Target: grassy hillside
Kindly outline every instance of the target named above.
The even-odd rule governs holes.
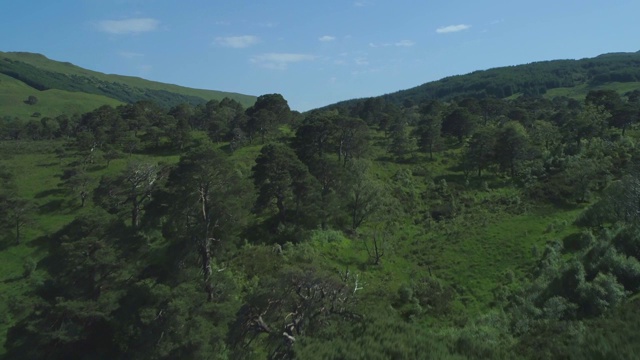
[[[0,73],[0,107],[1,111],[0,116],[5,117],[25,119],[36,118],[34,114],[39,113],[41,117],[54,117],[63,114],[85,113],[103,105],[107,105],[116,106],[122,104],[122,102],[106,96],[54,89],[40,91],[33,88],[20,81],[6,75]],[[37,104],[29,105],[24,101],[30,96],[35,96],[38,100]]]
[[[124,102],[133,102],[141,100],[150,100],[168,107],[185,102],[193,104],[203,103],[212,99],[220,100],[226,97],[236,100],[247,107],[253,104],[256,97],[235,93],[191,88],[151,81],[136,77],[105,74],[81,68],[70,63],[51,60],[42,55],[38,54],[19,52],[0,52],[0,73],[4,74],[19,80],[38,90],[56,89],[61,90],[87,93],[106,96]]]
[[[623,94],[640,88],[640,52],[635,53],[615,53],[577,60],[559,60],[536,62],[521,65],[495,68],[477,71],[467,74],[447,77],[440,80],[426,83],[416,87],[387,94],[377,97],[396,104],[415,104],[432,99],[446,101],[457,98],[472,97],[480,98],[484,97],[507,98],[523,95],[543,96],[548,97],[567,96],[582,100],[590,90],[613,89]],[[366,99],[355,99],[335,104],[339,106],[351,106]]]

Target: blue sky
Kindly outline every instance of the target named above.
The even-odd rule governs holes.
[[[232,1],[210,0],[34,0],[30,1],[4,0],[0,10],[0,51],[25,51],[41,53],[52,59],[70,62],[96,71],[134,76],[191,87],[237,92],[254,95],[281,93],[295,110],[303,111],[348,99],[380,95],[412,87],[447,76],[500,66],[513,65],[543,60],[585,58],[609,52],[634,52],[640,50],[640,0],[556,0],[552,1],[454,0],[413,1],[409,0],[238,0]]]

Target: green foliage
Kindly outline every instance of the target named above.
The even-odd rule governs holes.
[[[169,107],[185,102],[193,104],[200,104],[212,99],[222,100],[225,96],[236,100],[246,106],[251,105],[255,99],[251,96],[207,90],[190,89],[178,86],[149,81],[138,78],[114,75],[108,75],[83,69],[68,63],[57,62],[38,54],[22,53],[6,53],[0,52],[0,73],[18,80],[39,91],[55,89],[67,92],[80,92],[105,96],[122,102],[131,103],[142,100],[147,100],[155,102],[165,107]]]
[[[633,302],[640,287],[640,247],[637,243],[637,177],[631,165],[637,154],[633,123],[624,137],[602,109],[570,100],[523,97],[508,101],[465,98],[446,103],[430,102],[400,106],[375,99],[359,108],[295,114],[280,95],[271,94],[247,111],[231,100],[213,101],[194,107],[185,103],[166,110],[145,101],[116,108],[105,106],[76,117],[49,118],[6,129],[7,138],[28,136],[31,141],[9,140],[0,143],[5,167],[0,167],[1,192],[33,203],[33,225],[24,226],[23,243],[0,250],[7,271],[0,284],[0,308],[10,329],[5,347],[10,357],[129,358],[503,358],[548,358],[611,353],[614,345],[629,355],[634,347],[611,339],[603,330],[618,327],[633,330],[633,317],[623,320],[621,312],[633,313]],[[409,147],[392,155],[389,148],[413,137],[422,137],[422,154]],[[248,137],[264,135],[267,145],[250,144]],[[589,228],[577,229],[573,220],[586,209],[578,224]],[[592,130],[576,135],[583,123]],[[82,208],[83,194],[90,194]],[[622,101],[633,102],[631,93]]]
[[[367,103],[384,102],[396,104],[410,103],[419,104],[427,100],[449,101],[453,99],[466,97],[503,99],[521,96],[541,96],[551,92],[556,96],[565,95],[578,89],[582,99],[590,89],[596,89],[609,85],[624,89],[620,93],[638,89],[640,76],[637,66],[640,61],[640,54],[636,53],[615,53],[577,60],[560,60],[537,62],[522,65],[496,68],[478,71],[463,75],[452,76],[411,88],[368,100],[352,100],[351,102]],[[623,87],[630,84],[630,88]],[[350,104],[346,102],[338,105]]]

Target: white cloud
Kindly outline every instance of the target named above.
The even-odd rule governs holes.
[[[355,64],[360,66],[364,66],[369,65],[369,61],[365,58],[362,57],[354,59]]]
[[[287,68],[289,64],[307,61],[313,61],[315,58],[315,56],[306,54],[286,53],[269,53],[265,54],[257,55],[251,58],[251,62],[260,66],[267,68],[274,69],[283,70]]]
[[[355,7],[363,7],[367,5],[369,3],[365,0],[357,0],[359,1],[355,1],[354,4]]]
[[[402,40],[395,43],[378,43],[380,44],[373,43],[369,43],[369,46],[373,48],[386,47],[394,46],[399,47],[410,47],[415,45],[415,42],[411,40]]]
[[[395,46],[400,47],[410,47],[415,45],[415,42],[410,40],[402,40],[400,41],[395,43]]]
[[[144,57],[144,54],[140,53],[125,51],[120,51],[118,54],[123,58],[127,59],[131,59]]]
[[[325,36],[321,36],[318,40],[322,42],[330,42],[335,40],[335,38],[334,36],[324,35]]]
[[[215,43],[222,46],[234,48],[245,48],[256,44],[259,42],[259,38],[255,36],[251,35],[245,35],[241,36],[220,37],[216,38]]]
[[[134,34],[153,31],[157,29],[160,23],[158,20],[150,18],[131,18],[133,19],[117,20],[106,20],[100,21],[97,25],[98,30],[108,33],[117,35]]]
[[[278,26],[279,24],[276,22],[262,22],[264,23],[259,23],[258,26],[263,27],[270,28],[274,28]]]
[[[462,31],[470,28],[471,26],[472,25],[460,24],[458,25],[452,25],[441,27],[436,29],[436,33],[441,34],[456,32]]]

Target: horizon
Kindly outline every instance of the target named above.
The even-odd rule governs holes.
[[[270,93],[281,93],[293,110],[305,111],[342,101],[394,93],[444,78],[499,67],[519,65],[542,61],[583,59],[609,53],[639,51],[624,35],[638,33],[640,26],[632,17],[640,8],[640,4],[624,1],[604,6],[593,1],[584,2],[517,4],[497,0],[479,4],[466,0],[432,5],[403,1],[392,3],[362,0],[345,2],[331,1],[319,4],[300,4],[292,1],[252,4],[246,1],[224,4],[194,2],[195,6],[163,4],[153,0],[119,0],[107,3],[94,0],[71,0],[52,3],[29,4],[11,3],[0,17],[0,30],[11,35],[5,42],[3,51],[39,53],[55,61],[68,62],[83,68],[108,74],[138,77],[153,81],[194,88],[238,93],[257,96]],[[59,21],[71,17],[77,21]]]

